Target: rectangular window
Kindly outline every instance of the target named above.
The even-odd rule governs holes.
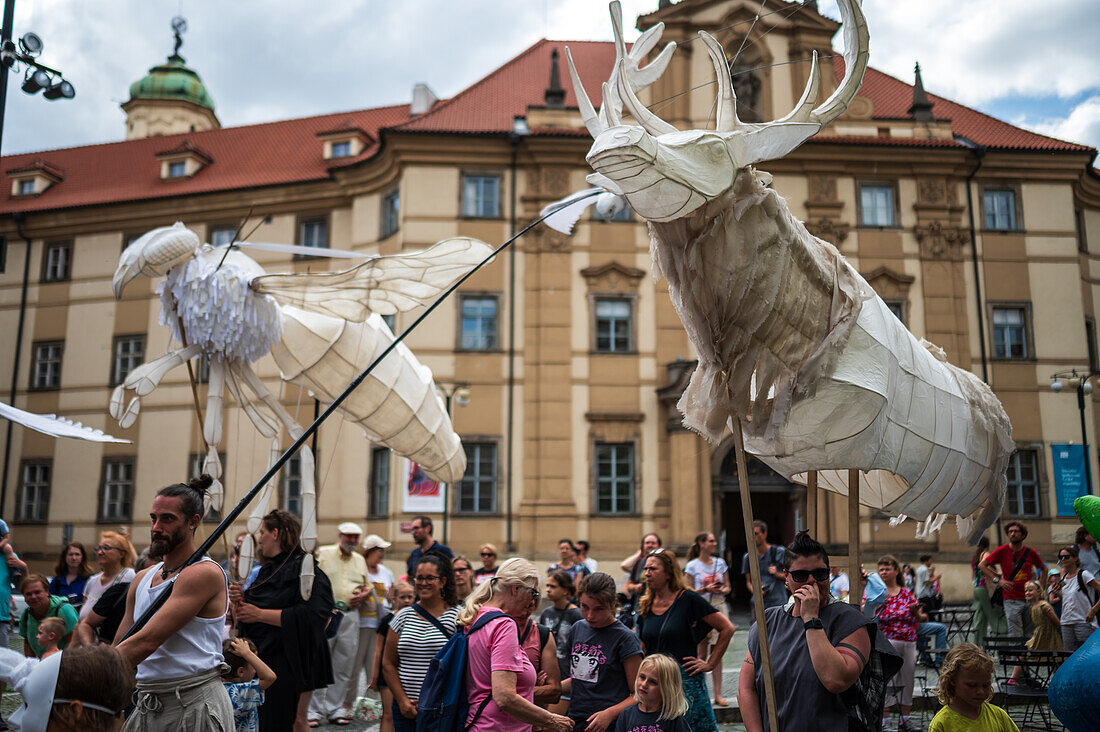
[[[112,377],[111,385],[115,386],[122,383],[126,379],[127,375],[144,361],[145,335],[136,335],[134,336],[119,336],[114,338]]]
[[[389,510],[389,499],[391,452],[388,448],[380,447],[374,447],[371,452],[369,492],[369,510],[371,516],[379,517],[388,516]]]
[[[50,486],[51,466],[50,461],[27,461],[23,465],[17,512],[17,521],[22,522],[33,523],[46,522],[48,518],[48,510]]]
[[[1100,371],[1100,355],[1098,355],[1098,350],[1096,326],[1096,322],[1094,318],[1086,316],[1085,321],[1087,355],[1088,355],[1090,371],[1095,373]]]
[[[460,326],[460,349],[465,350],[494,350],[498,348],[497,328],[498,324],[498,299],[494,296],[461,296],[460,303],[461,322]]]
[[[283,509],[301,518],[303,507],[301,462],[300,455],[296,454],[286,462],[283,468],[282,490],[283,496],[282,505]]]
[[[206,457],[206,453],[191,453],[189,460],[189,468],[188,479],[200,476],[204,471],[204,465]],[[212,505],[203,517],[203,522],[212,523],[220,522],[221,518],[221,513],[219,509]],[[219,450],[218,455],[223,471],[226,465],[226,454]]]
[[[1016,451],[1010,459],[1007,474],[1007,507],[1009,515],[1016,517],[1035,517],[1040,515],[1040,498],[1037,463],[1037,451],[1028,449]]]
[[[389,237],[399,229],[399,210],[400,200],[398,191],[395,190],[383,196],[382,201],[381,224],[381,238]]]
[[[489,442],[462,442],[466,453],[467,463],[466,471],[458,486],[456,510],[461,513],[496,513],[497,461],[497,444]]]
[[[351,156],[351,142],[346,140],[342,141],[331,143],[331,158],[339,158]]]
[[[896,318],[904,324],[906,323],[906,310],[907,302],[899,299],[884,299],[884,302],[891,313],[895,315]]]
[[[494,218],[500,216],[499,197],[500,177],[496,175],[464,175],[463,179],[462,196],[463,194],[462,213],[464,217],[477,218]]]
[[[134,458],[108,458],[104,464],[104,480],[99,515],[99,521],[104,522],[129,522],[132,518],[132,503],[134,491]]]
[[[890,185],[874,184],[861,184],[860,189],[860,199],[861,225],[867,227],[891,227],[896,225],[895,216],[894,187]]]
[[[168,164],[168,177],[171,178],[185,177],[187,173],[186,161],[175,161]]]
[[[1011,189],[984,189],[983,196],[985,229],[994,230],[1013,231],[1017,230],[1015,195],[1015,191]]]
[[[1028,310],[1024,307],[1014,307],[994,306],[992,310],[994,357],[1002,359],[1026,359],[1031,357],[1028,346]]]
[[[315,248],[328,248],[327,225],[327,219],[318,219],[304,219],[299,221],[298,232],[298,244],[301,246]]]
[[[595,508],[597,513],[616,514],[628,514],[634,512],[634,445],[630,443],[596,443],[595,448],[596,465]]]
[[[72,242],[55,242],[47,245],[44,256],[42,280],[46,282],[66,281],[70,279],[70,268],[72,253]]]
[[[1075,225],[1076,239],[1078,251],[1084,253],[1088,253],[1088,247],[1085,222],[1084,217],[1084,213],[1082,209],[1075,209]]]
[[[19,181],[18,186],[18,195],[31,195],[35,193],[36,183],[35,179],[24,179]]]
[[[32,364],[31,389],[56,389],[60,387],[60,374],[63,351],[63,341],[34,343],[34,359]]]
[[[209,243],[214,247],[226,246],[233,243],[237,231],[237,227],[217,227],[211,229],[209,233]]]
[[[596,298],[595,303],[595,351],[607,353],[623,353],[632,351],[632,303],[629,299],[615,298]]]

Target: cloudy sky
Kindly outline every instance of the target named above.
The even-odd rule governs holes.
[[[222,125],[229,126],[407,102],[414,83],[425,82],[442,98],[457,93],[542,37],[579,40],[611,38],[606,6],[601,0],[400,0],[314,0],[17,0],[14,36],[34,30],[46,44],[40,62],[62,70],[77,89],[75,100],[52,102],[22,93],[19,76],[11,76],[3,143],[5,154],[121,140],[124,116],[118,105],[128,97],[128,86],[172,51],[171,17],[183,13],[189,24],[181,53],[202,77],[214,99]],[[1100,14],[1095,0],[921,0],[863,0],[871,32],[871,65],[909,81],[915,60],[921,63],[926,89],[1034,130],[1100,148]],[[658,0],[622,0],[627,27],[638,14],[654,10]],[[834,0],[820,0],[823,13],[838,18]],[[764,12],[781,8],[781,0],[764,0]]]

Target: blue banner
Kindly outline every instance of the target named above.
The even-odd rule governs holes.
[[[1056,509],[1058,517],[1074,517],[1073,503],[1076,498],[1089,493],[1089,487],[1086,481],[1085,463],[1086,457],[1083,446],[1078,444],[1053,443],[1052,448],[1054,481],[1056,494]]]

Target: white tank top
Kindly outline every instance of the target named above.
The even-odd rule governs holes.
[[[187,676],[213,669],[223,661],[222,647],[226,616],[224,611],[220,616],[213,618],[195,617],[167,639],[159,648],[138,665],[137,680],[162,680]],[[164,582],[155,587],[150,587],[152,577],[160,571],[163,563],[158,563],[143,576],[135,593],[134,618],[138,618],[171,583]],[[217,563],[207,557],[203,562],[210,562],[220,567]],[[228,609],[228,592],[226,598],[226,613]]]

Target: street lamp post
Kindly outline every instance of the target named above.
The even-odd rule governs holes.
[[[470,403],[470,395],[468,384],[464,382],[456,382],[449,384],[444,384],[437,381],[435,385],[444,398],[446,411],[449,419],[453,420],[453,404],[463,408]],[[442,530],[442,541],[445,545],[448,540],[448,523],[450,494],[449,496],[450,485],[444,491]]]
[[[1092,393],[1093,388],[1090,380],[1092,376],[1100,375],[1100,371],[1091,370],[1081,371],[1071,369],[1053,374],[1051,378],[1051,389],[1056,393],[1060,392],[1067,386],[1074,387],[1076,391],[1080,420],[1085,472],[1086,487],[1089,494],[1093,493],[1093,487],[1087,437],[1085,410],[1085,396]]]

